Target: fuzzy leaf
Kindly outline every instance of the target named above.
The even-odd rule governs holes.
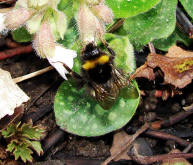
[[[181,3],[186,11],[193,20],[193,0],[180,0]]]
[[[125,73],[130,73],[134,71],[136,67],[135,64],[135,60],[133,47],[129,41],[128,37],[116,36],[117,35],[108,34],[112,37],[110,41],[108,41],[110,47],[114,50],[116,54],[115,59],[114,61],[116,66],[118,69],[122,69]],[[107,38],[107,35],[106,36]],[[120,46],[117,46],[118,45]]]
[[[188,38],[188,36],[176,28],[174,32],[167,38],[157,39],[159,40],[154,40],[153,43],[156,48],[164,51],[168,51],[168,50],[171,46],[175,45],[180,42],[181,43],[186,44],[184,45],[189,46],[192,42],[193,44],[193,40]]]
[[[42,133],[45,131],[39,126],[33,126],[32,123],[27,123],[29,124],[24,123],[21,128],[22,136],[26,137],[30,139],[37,140],[39,140],[42,135]]]
[[[139,49],[143,46],[152,41],[155,39],[164,38],[168,37],[174,30],[176,25],[176,10],[177,0],[162,0],[156,7],[145,13],[137,16],[126,19],[126,20],[123,27],[124,30],[128,35],[131,42],[134,46],[135,48]]]
[[[71,0],[60,0],[60,2],[58,4],[58,9],[66,14],[68,21],[70,21],[74,15],[72,14],[75,13],[74,10],[75,9],[74,6],[75,3],[77,3]]]
[[[147,11],[156,5],[161,0],[106,0],[107,5],[112,9],[114,14],[116,18],[125,18],[135,16],[139,14]]]
[[[26,28],[22,27],[17,29],[13,31],[12,32],[12,36],[15,41],[20,42],[28,42],[32,40],[32,35],[30,35],[28,31],[27,32]]]
[[[135,99],[130,99],[118,98],[113,106],[110,110],[105,110],[93,99],[86,95],[86,92],[84,88],[77,90],[73,83],[69,81],[65,81],[60,87],[58,91],[55,99],[54,108],[55,115],[57,124],[63,129],[74,134],[81,136],[100,136],[122,127],[131,119],[134,114],[139,102],[139,96]],[[137,87],[135,83],[136,89]]]

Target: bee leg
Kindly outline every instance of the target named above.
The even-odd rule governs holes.
[[[68,71],[70,76],[74,79],[75,79],[75,80],[77,84],[78,88],[82,88],[84,86],[85,82],[82,77],[83,76],[81,76],[77,73],[73,71],[72,72],[72,68],[71,70],[67,65],[63,63],[63,65],[67,71]]]
[[[101,40],[104,45],[111,55],[111,58],[114,59],[115,55],[116,55],[113,49],[111,48],[110,47],[106,40],[104,39]]]

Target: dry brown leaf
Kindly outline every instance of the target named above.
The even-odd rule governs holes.
[[[167,159],[163,160],[162,164],[160,165],[175,165],[179,164],[184,165],[191,165],[186,159],[182,158],[173,158],[171,159]],[[181,153],[181,151],[177,149],[173,149],[170,153]]]
[[[0,160],[5,160],[6,159],[8,155],[5,148],[1,146],[0,147]]]
[[[9,72],[5,71],[1,69],[0,70],[0,106],[0,119],[7,115],[12,115],[14,112],[15,108],[20,107],[22,103],[27,102],[29,99],[29,97],[16,85],[12,79],[12,78]]]
[[[145,63],[143,66],[139,67],[136,71],[137,75],[136,73],[135,78],[139,77],[143,77],[149,79],[150,80],[154,80],[155,79],[155,75],[152,68],[151,68],[146,65],[145,67]]]
[[[164,57],[164,55],[154,54],[150,54],[148,55],[146,63],[141,67],[139,67],[144,69],[142,71],[142,69],[135,74],[134,78],[137,77],[143,77],[147,78],[151,80],[156,77],[155,76],[154,72],[153,74],[153,69],[159,67],[164,74],[164,84],[170,84],[176,87],[177,88],[183,88],[192,82],[193,76],[193,52],[183,50],[180,47],[174,46],[169,49],[168,55],[167,53]]]
[[[193,57],[193,52],[183,50],[183,49],[175,45],[173,46],[168,49],[168,53],[165,55],[168,57],[179,57],[180,58]]]
[[[120,152],[120,151],[123,147],[124,144],[128,142],[128,140],[132,137],[130,136],[125,132],[123,131],[118,131],[120,132],[115,133],[113,139],[113,143],[111,149],[110,148],[111,155],[113,155],[118,152]],[[114,159],[114,161],[117,161],[123,159],[127,160],[131,160],[131,159],[128,155],[127,153],[129,149],[127,150],[126,150],[121,154]]]

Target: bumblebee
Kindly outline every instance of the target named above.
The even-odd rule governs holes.
[[[71,76],[78,80],[81,85],[81,87],[85,85],[86,85],[86,89],[89,95],[96,99],[102,108],[107,110],[111,108],[115,102],[118,96],[121,93],[128,89],[129,82],[127,77],[122,71],[115,68],[114,63],[115,52],[106,44],[105,45],[107,49],[110,54],[110,56],[106,53],[101,50],[93,43],[88,43],[82,51],[81,54],[81,63],[82,61],[81,75],[78,74],[66,68],[69,72]],[[138,93],[135,87],[133,85],[129,88],[132,89],[132,94],[134,91],[134,97],[138,97]]]

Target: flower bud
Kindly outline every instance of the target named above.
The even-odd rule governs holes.
[[[28,1],[26,0],[18,0],[17,2],[16,0],[15,8],[22,8],[20,7],[24,8],[28,8]]]
[[[96,5],[100,3],[102,1],[100,0],[86,0],[86,3],[89,5]]]
[[[98,5],[92,6],[92,10],[94,14],[106,24],[112,23],[113,21],[113,14],[111,9],[109,8],[104,4],[100,4]]]
[[[5,22],[4,22],[7,29],[12,30],[13,30],[24,24],[32,15],[32,12],[30,10],[23,8],[17,8],[19,9],[14,9],[7,13],[5,17]]]
[[[58,12],[58,17],[56,21],[55,20],[56,24],[57,30],[61,39],[64,39],[64,35],[67,29],[67,19],[64,13],[59,11]]]
[[[77,19],[80,35],[82,41],[86,43],[90,42],[94,42],[96,38],[97,39],[103,37],[105,30],[104,26],[98,19],[91,11],[86,4],[81,4],[78,14],[78,18]]]
[[[55,47],[55,43],[51,30],[50,26],[47,22],[43,22],[45,23],[41,24],[39,32],[36,34],[33,44],[34,48],[40,57],[41,56],[43,58],[48,57],[52,57],[54,55]]]
[[[48,4],[49,2],[49,0],[28,0],[28,6],[31,8],[39,8],[43,6]]]
[[[34,15],[31,19],[26,22],[26,26],[28,31],[30,34],[34,34],[35,33],[39,30],[40,26],[43,16],[42,14],[36,14],[38,15]]]

